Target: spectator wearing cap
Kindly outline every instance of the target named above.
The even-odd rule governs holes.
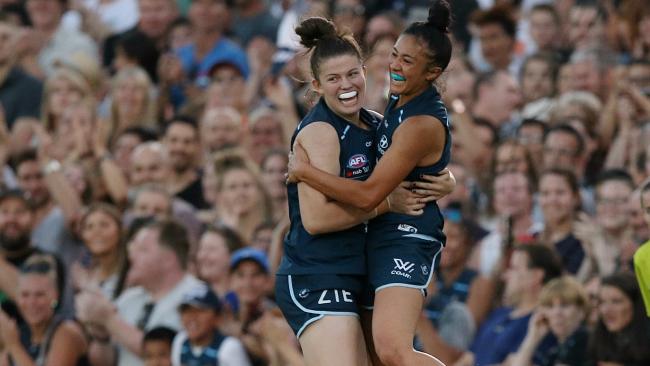
[[[447,239],[444,254],[441,259],[436,281],[431,282],[431,296],[426,304],[424,313],[427,318],[420,323],[418,336],[426,353],[435,352],[436,356],[447,364],[451,364],[461,356],[462,352],[467,350],[474,336],[475,331],[490,310],[492,297],[494,292],[494,282],[468,267],[468,260],[475,243],[488,233],[462,211],[462,206],[456,202],[452,202],[442,211],[445,218],[444,232]]]
[[[195,288],[185,294],[178,308],[183,326],[183,330],[177,334],[173,342],[172,351],[172,366],[187,365],[250,366],[250,362],[241,341],[234,337],[224,335],[219,329],[221,306],[220,300],[207,284],[203,284],[203,286]]]
[[[175,330],[181,330],[181,322],[177,310],[184,294],[201,285],[200,281],[186,271],[188,259],[189,244],[186,230],[179,224],[173,221],[165,220],[148,223],[138,231],[128,249],[130,265],[126,280],[133,286],[122,293],[113,306],[108,299],[99,292],[86,289],[76,297],[76,306],[78,318],[86,325],[92,336],[98,362],[110,362],[115,356],[111,342],[118,348],[117,364],[121,366],[141,366],[142,341],[144,332],[158,326],[166,326]]]
[[[188,15],[193,29],[193,43],[179,49],[176,54],[181,64],[185,79],[196,86],[204,88],[208,85],[211,70],[215,65],[225,63],[233,65],[242,72],[244,78],[248,77],[248,61],[245,53],[236,43],[224,36],[226,30],[225,26],[229,23],[231,15],[230,10],[225,0],[199,0],[191,2]]]
[[[231,289],[237,295],[238,305],[236,312],[236,321],[229,326],[233,335],[237,335],[242,341],[251,359],[254,363],[269,357],[264,349],[262,340],[252,329],[253,324],[264,315],[267,309],[271,307],[270,301],[265,297],[269,293],[270,283],[270,269],[266,254],[259,250],[251,248],[244,248],[236,251],[231,255],[230,272]]]
[[[229,107],[233,108],[245,118],[242,121],[242,125],[247,125],[247,115],[250,98],[246,95],[247,91],[247,81],[248,73],[241,61],[233,57],[221,57],[210,66],[208,73],[208,77],[203,81],[208,88],[206,98],[206,108],[221,107]]]
[[[0,105],[2,105],[4,117],[3,123],[7,122],[7,128],[10,129],[17,118],[24,117],[29,117],[38,118],[40,114],[40,101],[43,89],[43,85],[41,81],[26,73],[17,65],[17,56],[14,50],[19,40],[19,29],[14,25],[9,22],[9,15],[0,11],[0,37],[4,40],[0,45]],[[23,97],[29,94],[29,98]]]

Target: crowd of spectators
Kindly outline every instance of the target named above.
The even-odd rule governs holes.
[[[382,113],[388,99],[387,69],[394,41],[407,23],[427,18],[428,0],[0,0],[0,343],[0,365],[207,365],[304,365],[296,338],[273,302],[273,283],[288,225],[285,179],[289,142],[296,125],[314,101],[307,56],[299,47],[293,28],[302,17],[320,15],[352,31],[366,52],[367,106]],[[650,237],[650,5],[645,0],[452,0],[454,56],[438,87],[450,111],[453,136],[451,171],[457,182],[456,190],[441,200],[447,241],[437,274],[430,287],[414,344],[450,365],[650,365],[650,326],[640,289],[634,273],[633,256]]]

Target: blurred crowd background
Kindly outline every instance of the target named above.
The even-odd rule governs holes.
[[[207,364],[218,357],[222,365],[303,365],[298,343],[273,302],[273,283],[288,225],[285,176],[290,135],[317,97],[310,88],[309,55],[300,49],[293,28],[303,17],[320,15],[351,31],[366,51],[367,107],[383,113],[388,95],[387,67],[394,42],[408,22],[426,19],[429,3],[423,0],[0,0],[0,350],[0,365],[24,365],[22,350],[38,365],[124,365]],[[430,288],[414,345],[452,365],[650,365],[650,327],[633,267],[633,256],[650,237],[650,187],[642,188],[650,175],[650,6],[647,0],[452,0],[454,57],[437,85],[451,112],[453,135],[451,170],[458,182],[455,191],[439,202],[445,217],[446,245],[437,275]]]

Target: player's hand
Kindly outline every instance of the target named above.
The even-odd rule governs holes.
[[[430,175],[422,175],[420,181],[413,182],[413,187],[412,185],[413,192],[423,197],[420,201],[423,203],[435,201],[451,193],[454,189],[456,185],[456,179],[447,167],[438,174],[434,176]]]
[[[300,144],[296,143],[293,148],[293,151],[289,153],[288,170],[286,179],[286,183],[297,183],[301,180],[300,175],[309,163],[309,159],[307,154]]]
[[[410,188],[413,183],[404,181],[392,191],[388,198],[390,205],[389,210],[393,212],[415,216],[421,215],[425,206],[425,202],[420,202],[423,198],[419,195],[413,192]]]

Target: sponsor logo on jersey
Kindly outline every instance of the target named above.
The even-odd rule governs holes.
[[[417,233],[418,229],[413,226],[405,224],[399,224],[397,228],[400,231],[402,231],[410,233]]]
[[[347,169],[344,175],[348,178],[355,178],[361,176],[370,172],[370,168],[368,158],[363,154],[356,154],[349,158],[347,165]]]
[[[347,167],[351,169],[356,169],[361,168],[367,165],[368,161],[366,155],[362,154],[356,154],[349,158]]]
[[[382,136],[379,143],[379,147],[384,150],[388,148],[388,139],[386,135],[382,135]]]

